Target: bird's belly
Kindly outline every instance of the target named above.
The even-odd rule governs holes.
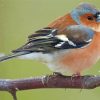
[[[50,53],[51,54],[47,53],[49,54],[37,53],[30,54],[23,56],[21,56],[21,58],[32,59],[36,59],[43,62],[47,64],[50,69],[55,72],[65,73],[69,71],[71,71],[73,73],[79,73],[85,69],[88,68],[94,64],[95,64],[95,63],[100,57],[100,56],[97,52],[93,50],[92,51],[86,50],[89,48],[84,48],[80,49],[72,50],[67,51],[69,50],[62,52],[64,51],[57,52],[52,54]]]
[[[79,49],[75,50],[71,50],[73,51],[68,54],[63,55],[61,58],[61,59],[58,60],[60,66],[64,69],[64,67],[66,71],[66,67],[68,69],[74,73],[79,73],[83,71],[83,70],[88,68],[92,66],[94,64],[95,64],[98,59],[100,59],[100,54],[97,53],[99,52],[93,51],[95,50],[91,51],[83,49]]]
[[[35,53],[24,56],[25,58],[30,59],[36,59],[42,61],[47,64],[50,69],[55,72],[58,72],[63,73],[68,72],[68,70],[72,72],[73,73],[79,73],[85,69],[88,68],[94,64],[95,64],[98,59],[100,59],[100,44],[99,44],[100,42],[96,43],[98,42],[95,43],[94,41],[94,43],[89,46],[88,46],[84,48],[75,49],[69,50],[58,51],[53,53],[49,53],[45,54],[41,53]]]
[[[56,61],[55,64],[56,62],[56,66],[55,68],[60,70],[57,71],[67,72],[67,70],[69,70],[74,73],[79,73],[90,67],[97,62],[100,58],[100,40],[99,38],[100,36],[97,36],[96,38],[95,36],[92,42],[89,46],[82,48],[75,49],[69,50],[69,53],[68,51],[63,53],[61,52],[57,53],[60,55],[56,57]]]

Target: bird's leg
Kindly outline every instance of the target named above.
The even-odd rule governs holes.
[[[82,86],[81,75],[80,73],[76,73],[74,74],[73,74],[71,78],[72,82],[72,86],[74,86],[74,84],[81,84]],[[76,80],[77,80],[77,81],[76,82]]]
[[[71,78],[72,81],[75,79],[81,80],[81,75],[78,71],[78,73],[73,74]]]

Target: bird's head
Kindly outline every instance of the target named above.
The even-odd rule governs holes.
[[[71,16],[74,20],[76,22],[78,23],[76,24],[81,24],[87,26],[97,32],[100,32],[100,11],[98,10],[93,6],[89,4],[85,3],[84,4],[80,4],[78,7],[73,10],[72,9]]]

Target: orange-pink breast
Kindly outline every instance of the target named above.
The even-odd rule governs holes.
[[[63,66],[68,68],[69,69],[74,73],[79,73],[85,69],[90,67],[91,66],[96,63],[96,62],[100,57],[100,33],[95,33],[92,43],[88,46],[83,48],[71,50],[71,52],[64,55],[63,55],[59,61],[59,64],[63,65]]]

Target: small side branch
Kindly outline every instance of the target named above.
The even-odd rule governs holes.
[[[78,88],[85,89],[92,89],[100,86],[100,76],[84,76],[76,77],[68,76],[54,75],[50,75],[48,76],[49,75],[41,77],[37,77],[22,79],[17,79],[13,80],[7,79],[0,79],[0,91],[6,91],[10,92],[13,96],[14,100],[17,100],[16,95],[16,91],[25,90],[31,89],[46,88],[73,88],[80,89]]]

